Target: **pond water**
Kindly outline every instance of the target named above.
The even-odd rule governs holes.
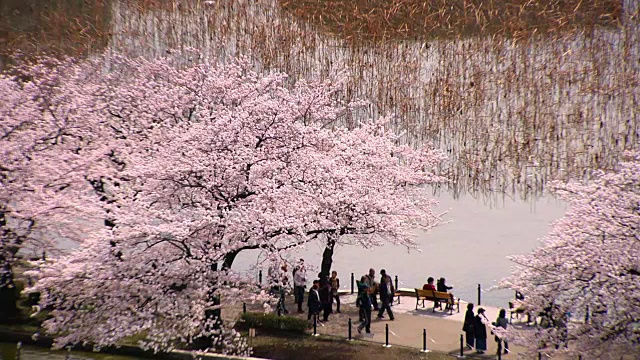
[[[324,29],[322,24],[277,0],[179,1],[156,2],[111,0],[89,8],[64,8],[61,16],[45,15],[48,20],[80,15],[90,24],[80,31],[57,31],[61,43],[75,43],[87,54],[105,51],[148,57],[167,55],[172,49],[197,48],[212,62],[223,61],[232,56],[249,56],[258,70],[273,69],[286,72],[294,79],[334,75],[345,69],[347,97],[367,99],[370,104],[345,122],[350,126],[360,118],[394,115],[393,125],[407,143],[430,143],[446,151],[450,157],[440,170],[452,180],[451,186],[436,193],[450,222],[426,234],[417,234],[422,252],[411,252],[392,246],[368,250],[343,245],[338,248],[333,260],[345,287],[352,271],[359,277],[370,267],[386,269],[399,277],[401,287],[418,287],[430,276],[447,278],[456,295],[474,302],[478,282],[487,290],[510,271],[507,255],[524,253],[537,246],[537,239],[547,234],[549,224],[563,214],[567,207],[545,194],[550,180],[587,179],[595,169],[613,169],[622,151],[640,147],[640,30],[637,2],[625,1],[614,25],[587,27],[529,36],[464,35],[439,40],[406,34],[396,39],[392,37],[377,41],[353,42],[347,35]],[[19,7],[26,18],[36,25],[20,31],[16,39],[26,38],[25,33],[52,33],[50,28],[31,18],[41,15],[23,9],[31,1],[7,1],[1,9],[5,16]],[[507,291],[483,292],[483,303],[504,307],[513,294]],[[256,272],[257,253],[242,254],[234,265],[237,270]],[[305,256],[313,264],[319,265],[322,246],[313,244],[294,256]],[[33,36],[30,44],[44,42],[43,37]]]
[[[143,358],[96,353],[73,351],[69,353],[65,351],[51,351],[43,348],[26,345],[22,345],[19,354],[21,360],[40,360],[44,359],[57,360],[134,360],[143,359]],[[0,342],[0,360],[15,360],[17,352],[17,344],[13,343]]]
[[[343,289],[350,289],[350,272],[358,279],[372,267],[378,272],[383,268],[392,276],[398,275],[400,288],[421,287],[429,276],[436,278],[445,277],[454,294],[466,301],[476,302],[478,283],[482,286],[482,305],[505,306],[514,296],[512,291],[492,289],[500,279],[509,274],[511,265],[506,256],[527,253],[537,245],[537,240],[546,234],[550,222],[562,216],[566,208],[565,204],[549,199],[527,202],[508,199],[490,208],[484,200],[466,195],[455,199],[447,193],[439,195],[440,204],[438,208],[449,212],[444,218],[451,221],[435,228],[428,233],[417,233],[417,240],[421,250],[408,252],[404,247],[390,245],[369,250],[354,246],[342,245],[336,248],[333,259],[333,269],[338,271]],[[256,276],[257,268],[263,268],[263,275],[267,275],[267,268],[262,266],[258,252],[246,252],[239,255],[234,264],[235,270],[246,270],[248,274]],[[303,256],[307,263],[319,269],[323,248],[320,243],[313,243],[290,257],[292,261]]]

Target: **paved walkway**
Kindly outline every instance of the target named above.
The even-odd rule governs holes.
[[[388,316],[382,320],[374,319],[378,314],[372,314],[373,320],[371,325],[372,335],[363,334],[359,335],[356,330],[358,323],[358,310],[355,306],[355,295],[348,294],[341,297],[342,313],[332,313],[328,321],[318,325],[317,332],[322,335],[328,335],[347,338],[348,334],[348,319],[351,318],[353,323],[352,333],[354,338],[384,344],[385,340],[385,325],[389,324],[389,344],[407,346],[422,350],[423,342],[423,329],[427,330],[427,349],[445,353],[460,354],[460,336],[467,304],[461,301],[459,314],[455,309],[453,314],[440,310],[432,311],[433,303],[426,300],[424,309],[421,305],[416,309],[415,297],[403,296],[400,304],[396,304],[392,307],[395,317],[394,321],[388,320]],[[497,345],[488,329],[488,347],[485,358],[494,358],[497,350]],[[495,321],[499,312],[499,308],[481,306],[486,310],[485,314],[490,321]],[[287,300],[287,307],[291,315],[306,317],[306,302],[304,308],[305,314],[295,314],[296,306]],[[513,355],[520,353],[525,349],[515,346],[510,346]],[[465,355],[473,355],[476,351],[464,349]],[[514,326],[524,326],[515,319]]]

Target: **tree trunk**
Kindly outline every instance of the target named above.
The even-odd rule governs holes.
[[[230,269],[235,259],[241,250],[242,249],[240,249],[227,253],[224,257],[224,261],[222,266],[222,270],[226,270]]]
[[[19,293],[14,283],[14,276],[12,263],[22,241],[22,239],[11,231],[7,226],[6,216],[4,211],[0,211],[0,233],[2,243],[0,249],[0,323],[8,323],[14,321],[18,314],[18,310],[17,303],[19,299]]]
[[[334,252],[334,248],[336,243],[336,239],[334,235],[327,235],[327,243],[323,253],[322,261],[321,266],[321,272],[327,276],[331,275],[330,274],[332,263],[332,257]]]
[[[14,283],[14,276],[13,269],[9,261],[5,257],[0,255],[0,260],[2,268],[2,275],[0,281],[0,323],[9,323],[15,321],[18,315],[18,309],[17,304],[20,295]]]

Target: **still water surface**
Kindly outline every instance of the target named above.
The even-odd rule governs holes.
[[[548,199],[526,202],[510,199],[490,207],[481,199],[475,199],[468,195],[455,199],[448,193],[439,195],[440,204],[438,208],[449,213],[444,218],[451,221],[435,228],[428,233],[417,233],[417,240],[421,251],[408,252],[405,248],[391,245],[368,250],[353,246],[345,245],[335,248],[333,268],[338,271],[342,288],[349,289],[351,271],[358,279],[372,267],[378,272],[384,267],[391,276],[398,275],[399,287],[404,288],[421,287],[429,276],[446,278],[448,285],[454,286],[453,293],[465,301],[477,302],[477,284],[482,284],[482,304],[496,306],[507,306],[508,301],[514,297],[510,290],[488,290],[509,273],[511,264],[505,256],[529,252],[538,244],[537,240],[547,233],[550,222],[562,216],[566,209],[566,205],[556,200]],[[238,270],[247,272],[252,275],[261,267],[258,252],[247,252],[239,255],[234,266]],[[323,249],[321,243],[315,243],[291,256],[291,261],[302,256],[309,263],[319,269]],[[268,274],[264,266],[263,274]],[[309,271],[309,277],[315,272]]]

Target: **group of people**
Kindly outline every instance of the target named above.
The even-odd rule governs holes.
[[[339,292],[340,282],[336,271],[332,271],[330,277],[321,272],[318,275],[318,279],[314,280],[311,288],[308,294],[308,317],[309,321],[313,316],[319,316],[321,309],[322,311],[322,321],[328,321],[330,313],[333,313],[333,302],[336,301],[336,312],[340,314],[340,305]],[[302,313],[301,305],[303,300],[301,298],[297,298],[298,306],[298,311]]]
[[[356,328],[360,334],[364,328],[367,334],[372,332],[370,328],[372,312],[377,311],[377,319],[384,319],[385,311],[391,321],[395,319],[391,308],[395,294],[395,289],[390,275],[386,273],[385,269],[380,270],[380,280],[376,282],[376,272],[372,267],[357,283],[358,292],[356,305],[359,309],[360,325]],[[307,300],[309,321],[313,316],[319,316],[322,311],[322,321],[328,321],[330,315],[333,311],[333,302],[337,303],[335,312],[340,313],[340,300],[338,292],[340,287],[340,282],[336,271],[332,271],[330,276],[321,272],[309,290]],[[487,330],[485,325],[489,323],[483,308],[478,308],[476,315],[473,311],[475,305],[468,303],[462,330],[466,333],[466,344],[469,349],[476,349],[476,353],[483,354],[487,348]],[[294,295],[298,313],[305,313],[302,307],[307,280],[304,259],[300,259],[298,263],[293,270]],[[274,267],[269,270],[272,286],[272,293],[281,295],[278,303],[284,313],[288,313],[284,301],[284,290],[288,283],[287,268],[285,264],[278,268]],[[434,277],[429,277],[427,283],[423,285],[423,290],[430,290],[446,292],[454,288],[446,285],[446,278],[440,278],[434,286]],[[508,323],[505,309],[501,309],[495,322],[491,323],[494,327],[507,329]],[[498,350],[503,349],[505,354],[509,353],[508,343],[506,339],[496,335],[495,340],[499,345]]]
[[[486,326],[489,322],[485,315],[485,310],[479,307],[475,316],[473,311],[474,305],[470,303],[468,303],[462,330],[466,333],[466,344],[468,349],[476,349],[477,354],[483,354],[487,349],[487,331]],[[491,323],[495,328],[501,328],[506,330],[508,325],[508,320],[506,317],[506,309],[501,309],[495,322]],[[498,344],[498,352],[502,349],[504,350],[504,355],[509,353],[508,343],[505,337],[500,337],[496,333],[495,340]]]
[[[387,274],[385,269],[380,270],[380,280],[378,283],[375,279],[376,274],[375,269],[371,268],[368,274],[362,276],[359,282],[357,281],[358,294],[356,304],[359,309],[360,324],[357,329],[360,334],[364,328],[367,333],[371,333],[370,327],[371,323],[371,317],[372,311],[378,311],[377,318],[384,319],[384,312],[386,311],[390,320],[394,321],[394,315],[391,309],[395,292],[391,276]],[[378,303],[377,297],[380,297],[380,306]]]
[[[308,314],[308,319],[315,315],[323,314],[323,321],[327,321],[330,313],[333,313],[333,303],[335,300],[336,306],[335,312],[340,313],[340,300],[338,295],[338,291],[340,287],[340,282],[336,271],[332,271],[331,276],[321,273],[318,274],[318,279],[314,280],[312,286],[309,290],[307,298]],[[288,270],[288,266],[286,263],[281,266],[274,264],[269,268],[269,275],[271,287],[271,294],[279,297],[278,302],[278,307],[282,313],[287,314],[285,299],[285,290],[289,283]],[[307,273],[304,259],[300,259],[293,269],[293,291],[298,313],[304,313],[303,307],[305,291],[307,284]]]

